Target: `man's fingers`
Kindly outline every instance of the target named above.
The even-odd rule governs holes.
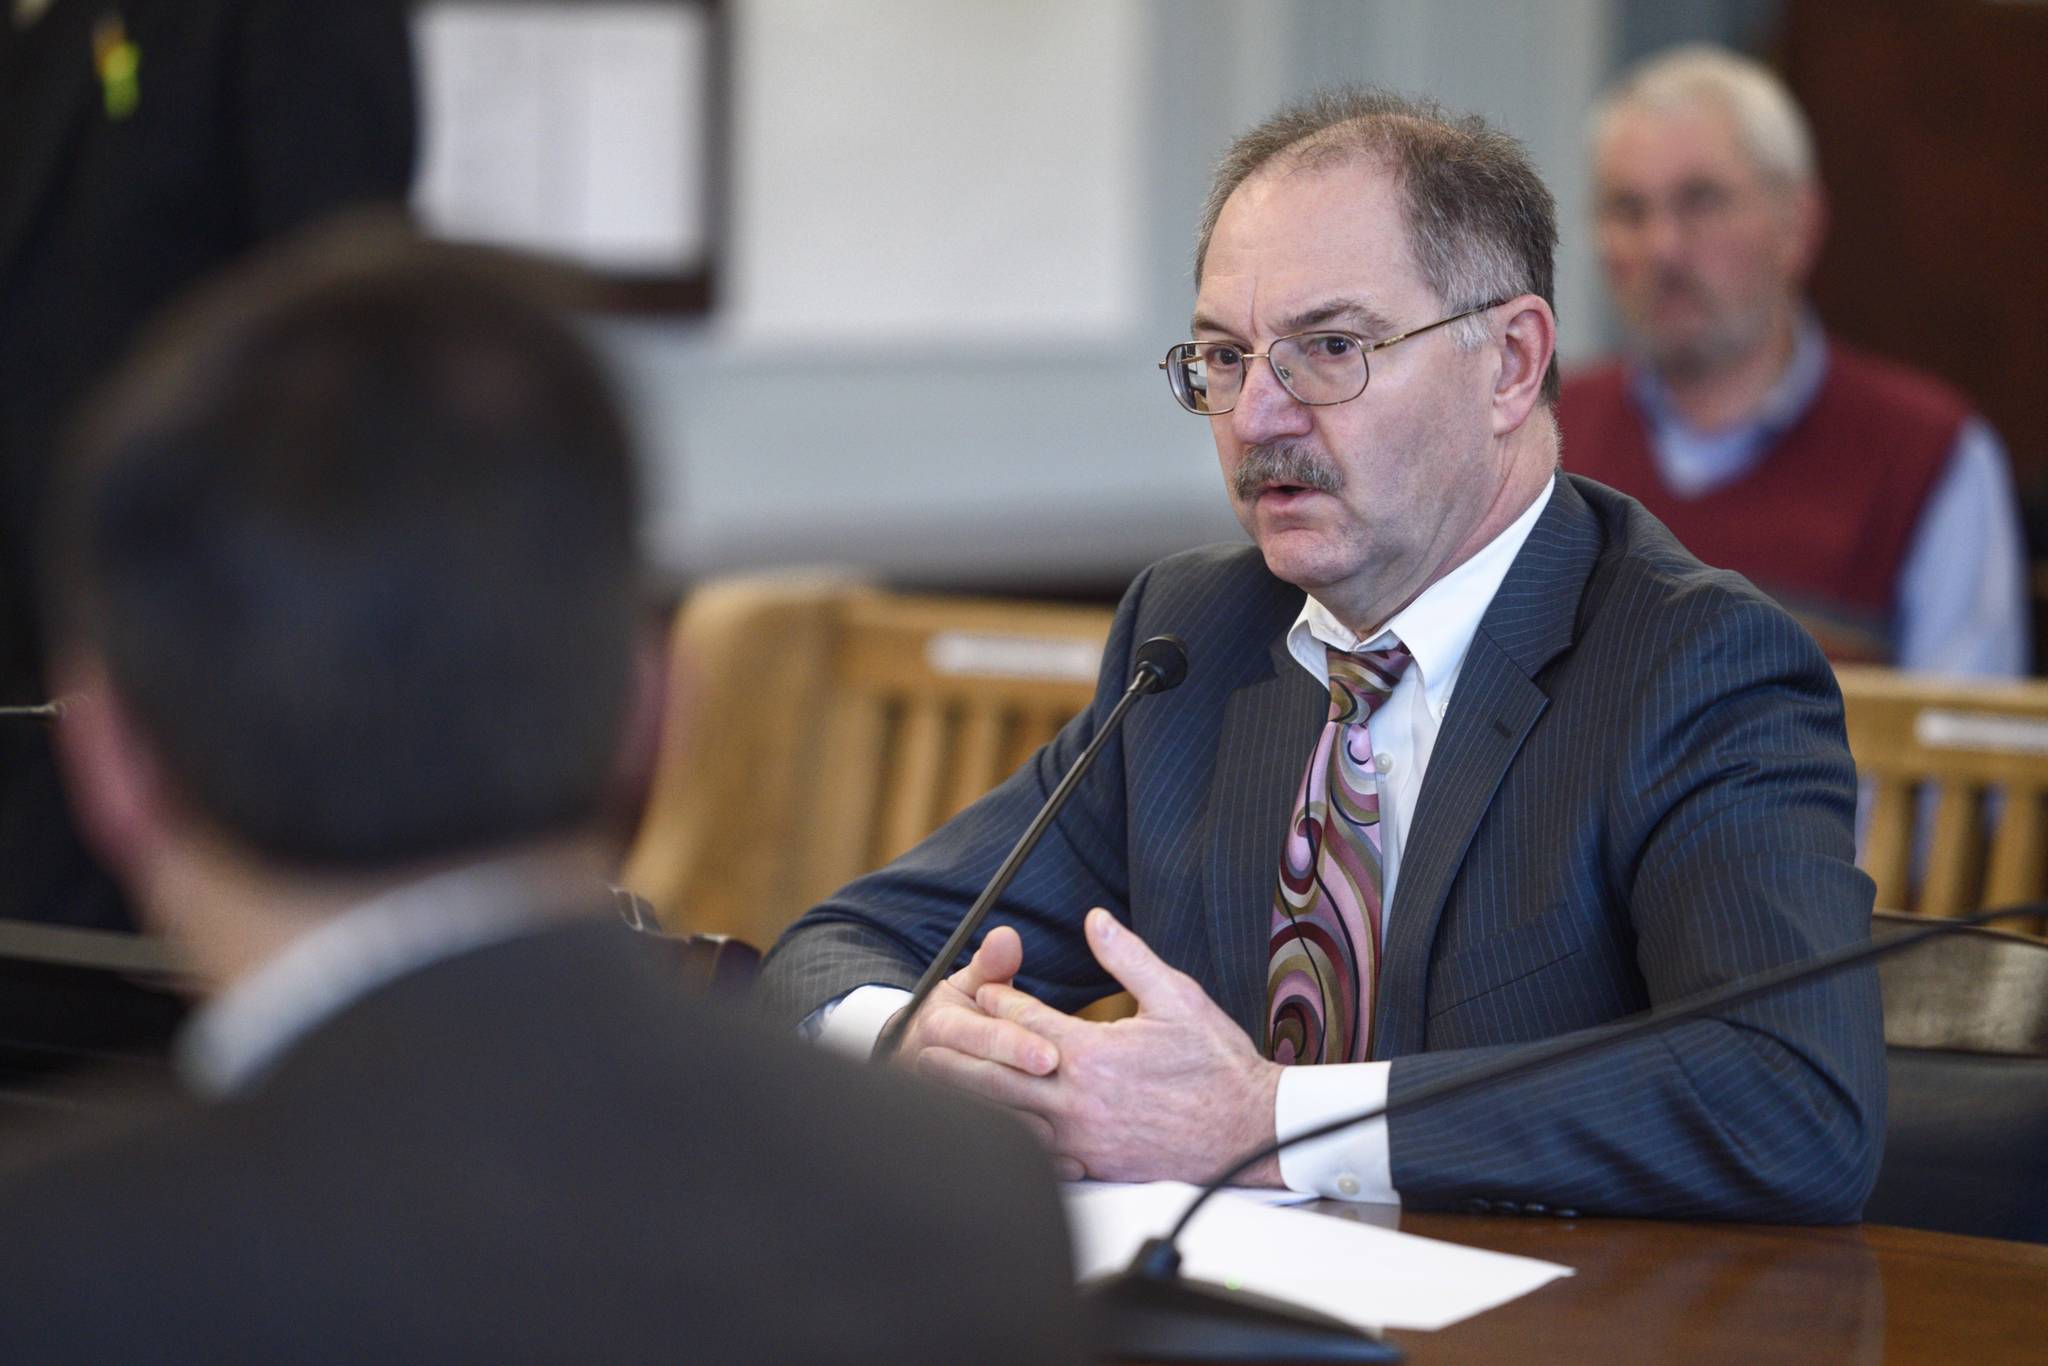
[[[975,1004],[987,1015],[1012,1022],[1057,1046],[1082,1022],[1007,984],[986,984],[975,994]]]
[[[940,1047],[996,1063],[1037,1077],[1051,1074],[1059,1064],[1058,1046],[1012,1020],[961,1007],[942,1007],[931,1010],[920,1022],[920,1048]]]
[[[1055,1156],[1054,1165],[1057,1177],[1065,1181],[1080,1181],[1086,1179],[1086,1169],[1080,1161],[1071,1157]]]
[[[922,1076],[1018,1110],[1038,1114],[1048,1109],[1052,1101],[1050,1088],[1056,1084],[1049,1078],[1028,1075],[1013,1068],[942,1046],[923,1049],[916,1059],[916,1069]]]
[[[1008,1112],[1029,1130],[1040,1145],[1050,1153],[1056,1146],[1056,1134],[1050,1120],[1041,1115],[1028,1110],[1019,1110],[1013,1109]]]
[[[1022,968],[1022,942],[1016,931],[1008,926],[999,926],[988,933],[966,967],[953,974],[951,981],[967,997],[972,998],[982,985],[992,982],[1009,982]]]
[[[1135,998],[1141,1010],[1151,1014],[1172,1014],[1187,983],[1185,976],[1156,956],[1137,934],[1121,924],[1109,911],[1098,907],[1089,912],[1084,923],[1087,941],[1098,962]]]

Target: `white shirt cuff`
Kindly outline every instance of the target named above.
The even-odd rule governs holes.
[[[873,984],[859,987],[822,1007],[805,1021],[802,1032],[808,1037],[835,1051],[863,1060],[869,1057],[888,1022],[909,1000],[913,993],[897,987]]]
[[[1388,1133],[1384,1115],[1322,1138],[1284,1149],[1278,1157],[1284,1185],[1296,1192],[1352,1201],[1399,1205],[1399,1198],[1391,1183]],[[1283,1070],[1276,1096],[1276,1136],[1282,1140],[1385,1102],[1391,1065],[1390,1061],[1290,1066]]]

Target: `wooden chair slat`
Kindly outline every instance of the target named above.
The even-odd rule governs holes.
[[[889,789],[878,860],[884,863],[906,851],[937,825],[948,712],[943,701],[933,696],[909,699],[905,704],[901,734],[889,763]]]
[[[1965,914],[1976,906],[1977,875],[1982,866],[1981,795],[1968,785],[1957,782],[1944,787],[1939,797],[1927,870],[1919,908],[1923,915],[1950,919]]]
[[[2048,682],[1977,682],[1860,666],[1839,666],[1849,741],[1871,805],[1861,859],[1878,886],[1878,907],[1953,918],[1987,906],[2015,904],[2048,896]],[[1940,792],[1932,806],[1917,799],[1916,786]]]
[[[894,593],[837,581],[747,578],[704,584],[676,613],[669,725],[622,882],[652,904],[662,924],[674,933],[725,932],[767,947],[800,912],[907,847],[1003,778],[1089,701],[1111,614],[1109,609]]]
[[[1872,809],[1865,838],[1864,867],[1876,884],[1875,906],[1880,909],[1900,910],[1910,906],[1910,872],[1914,841],[1914,786],[1897,778],[1879,777],[1873,781]]]
[[[982,703],[968,708],[962,720],[942,818],[948,819],[998,783],[1007,773],[1001,762],[1006,725],[1003,710],[995,703]]]
[[[2039,788],[2009,791],[1998,814],[1998,826],[1992,845],[1991,864],[1985,887],[1985,901],[1991,905],[2008,905],[2039,898],[2044,884],[2044,852],[2048,852],[2048,840],[2044,840],[2044,827],[2048,827],[2048,800]],[[2048,925],[2040,918],[2024,923],[2031,933],[2041,934]]]

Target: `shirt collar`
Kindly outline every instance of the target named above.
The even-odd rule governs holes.
[[[218,1097],[248,1088],[303,1037],[359,999],[395,979],[462,952],[517,935],[602,889],[599,883],[528,854],[472,864],[406,884],[323,920],[199,1009],[178,1039],[175,1062],[186,1084],[198,1094]]]
[[[1441,720],[1478,624],[1556,488],[1554,475],[1526,510],[1471,557],[1429,586],[1370,639],[1361,639],[1310,594],[1287,636],[1289,653],[1323,685],[1328,686],[1327,646],[1349,652],[1399,643],[1409,649],[1414,662],[1403,678],[1418,677],[1432,715]]]

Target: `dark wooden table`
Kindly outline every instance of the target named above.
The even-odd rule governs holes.
[[[1441,1332],[1392,1331],[1388,1335],[1414,1363],[1455,1362],[1881,1361],[2048,1362],[2048,1247],[1870,1225],[1828,1228],[1402,1213],[1396,1227],[1422,1236],[1563,1263],[1578,1273]],[[1330,1214],[1393,1226],[1394,1210],[1318,1202]]]

